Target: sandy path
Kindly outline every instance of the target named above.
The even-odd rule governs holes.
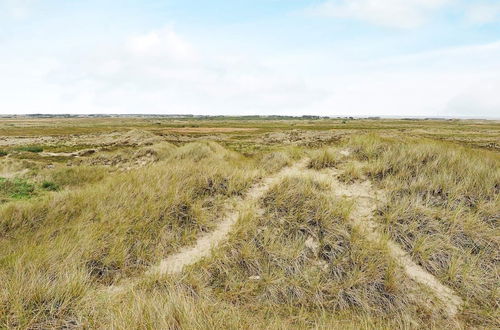
[[[100,149],[98,148],[94,149],[83,149],[78,151],[72,152],[40,152],[39,154],[40,156],[49,157],[78,157],[83,156],[90,155],[94,153]]]
[[[213,231],[200,237],[193,246],[186,247],[162,260],[158,265],[152,267],[147,271],[146,275],[176,274],[181,272],[185,267],[193,264],[210,255],[212,249],[222,243],[231,231],[233,226],[237,221],[241,212],[257,202],[267,191],[271,186],[289,175],[311,174],[315,176],[324,178],[332,183],[332,187],[336,195],[352,199],[356,203],[350,217],[350,221],[358,227],[369,240],[376,242],[383,240],[384,238],[381,232],[377,230],[377,225],[373,218],[373,214],[377,207],[377,203],[384,200],[384,192],[373,188],[369,181],[358,182],[347,184],[340,182],[336,178],[341,172],[335,168],[321,171],[306,169],[308,159],[304,159],[263,180],[249,189],[246,195],[234,203],[234,200],[226,206],[228,210],[226,215]],[[389,240],[388,245],[389,252],[411,279],[427,287],[446,307],[446,311],[449,317],[455,317],[463,303],[462,299],[452,290],[444,285],[431,274],[415,263],[403,249],[395,243]],[[125,284],[107,288],[112,292],[119,292],[134,284],[132,280]],[[254,211],[259,213],[259,208]]]
[[[373,218],[373,214],[377,207],[378,202],[384,201],[385,195],[383,191],[373,188],[371,183],[367,180],[360,182],[345,184],[337,180],[336,176],[342,172],[334,168],[317,174],[321,176],[327,176],[332,183],[333,188],[336,195],[352,199],[355,203],[354,208],[350,216],[350,221],[358,227],[369,240],[376,242],[383,240],[383,236],[381,232],[377,230],[377,225]],[[431,290],[437,298],[441,300],[446,306],[446,311],[449,317],[454,317],[458,312],[463,304],[463,300],[451,289],[444,285],[435,277],[413,261],[411,257],[397,244],[389,239],[388,244],[389,253],[398,263],[404,270],[407,275],[413,280],[425,286]]]
[[[292,166],[283,169],[279,172],[271,176],[266,178],[259,183],[250,188],[245,197],[238,202],[236,208],[230,205],[226,205],[229,210],[226,216],[218,225],[216,229],[199,238],[194,246],[186,247],[180,250],[179,252],[169,256],[160,262],[160,264],[151,268],[148,272],[150,274],[173,274],[180,273],[184,267],[195,263],[205,257],[210,256],[212,248],[218,245],[227,238],[233,226],[237,221],[241,211],[247,206],[258,201],[274,183],[279,182],[284,176],[300,173],[307,163],[308,159],[303,159]]]
[[[435,277],[420,266],[416,264],[410,256],[397,244],[390,240],[387,242],[390,255],[396,260],[405,271],[408,276],[413,280],[428,287],[445,305],[448,316],[453,317],[456,315],[463,303],[462,299],[451,289],[444,285]],[[377,226],[373,219],[373,213],[376,209],[376,200],[362,196],[357,198],[357,204],[351,215],[351,221],[357,225],[364,233],[367,238],[372,241],[380,241],[383,235],[377,230]],[[359,190],[369,194],[374,192],[365,185]]]
[[[241,212],[247,209],[258,201],[272,185],[280,181],[286,176],[300,174],[308,163],[308,159],[303,159],[289,167],[283,169],[277,173],[264,179],[250,188],[244,197],[237,200],[228,201],[225,207],[228,210],[225,216],[217,226],[216,229],[199,237],[194,246],[183,247],[180,251],[165,258],[158,264],[146,271],[145,275],[149,276],[180,273],[185,267],[193,264],[199,261],[203,258],[211,255],[212,249],[224,241],[237,221]],[[113,285],[107,286],[103,292],[108,295],[119,294],[133,288],[140,278],[128,278],[120,283]],[[255,212],[261,212],[258,208]]]

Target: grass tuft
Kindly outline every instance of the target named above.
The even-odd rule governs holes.
[[[59,185],[56,184],[56,183],[49,181],[43,181],[41,185],[42,189],[44,189],[50,191],[56,191],[60,189]]]
[[[340,163],[341,159],[340,155],[336,149],[330,148],[324,148],[324,149],[313,152],[308,167],[314,169],[319,170],[319,169],[335,167]]]

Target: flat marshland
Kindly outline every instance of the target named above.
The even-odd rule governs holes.
[[[296,328],[381,329],[390,328],[500,328],[500,305],[500,123],[496,121],[395,120],[212,118],[18,118],[0,119],[0,328],[38,329],[53,328],[182,329],[229,328],[233,329]]]

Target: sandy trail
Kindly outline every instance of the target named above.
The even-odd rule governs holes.
[[[236,201],[232,200],[227,202],[225,207],[228,211],[222,221],[217,225],[216,229],[199,237],[194,246],[183,247],[180,251],[165,258],[158,264],[146,271],[145,275],[149,276],[169,274],[178,274],[187,266],[191,265],[201,260],[202,258],[210,256],[213,248],[217,246],[225,240],[237,221],[241,212],[247,209],[258,201],[266,192],[270,187],[281,180],[286,176],[300,174],[306,166],[309,160],[307,158],[299,161],[293,165],[285,168],[275,174],[268,177],[251,187],[243,198],[240,198]],[[120,283],[109,286],[103,291],[107,294],[118,294],[133,288],[140,278],[130,278]],[[263,210],[253,210],[258,213]]]
[[[49,157],[77,157],[90,155],[94,153],[100,149],[98,148],[94,149],[83,149],[78,151],[72,152],[40,152],[39,154],[40,156]]]
[[[188,246],[162,260],[159,264],[151,267],[145,274],[147,276],[170,274],[178,274],[187,266],[194,264],[202,259],[211,255],[212,249],[224,241],[238,220],[240,213],[258,201],[266,192],[270,187],[281,180],[286,176],[300,174],[306,166],[309,160],[306,158],[297,162],[292,166],[286,167],[277,173],[264,179],[250,188],[244,197],[235,202],[234,200],[228,201],[225,207],[228,210],[223,220],[217,225],[216,229],[198,238],[194,246]],[[118,284],[107,286],[104,292],[107,294],[118,294],[133,288],[140,278],[130,278]],[[255,212],[261,212],[258,208]]]
[[[194,246],[184,248],[177,253],[169,256],[160,262],[160,264],[151,268],[148,272],[150,274],[173,274],[180,273],[184,267],[195,263],[205,257],[210,256],[212,248],[218,245],[227,238],[233,226],[237,221],[241,211],[247,206],[258,201],[273,184],[279,181],[285,176],[300,173],[307,163],[308,159],[303,159],[292,166],[284,168],[279,172],[271,176],[266,178],[259,183],[250,188],[245,197],[238,202],[236,207],[229,205],[226,206],[229,210],[224,219],[220,222],[215,230],[199,238]]]
[[[350,221],[359,228],[368,239],[375,242],[379,242],[384,238],[373,218],[373,213],[377,208],[377,204],[385,199],[385,192],[373,188],[368,180],[346,184],[337,180],[336,176],[342,172],[336,169],[331,169],[320,171],[306,169],[308,159],[304,159],[263,180],[249,189],[246,195],[235,202],[234,199],[226,205],[228,211],[225,217],[217,226],[215,230],[200,237],[193,246],[186,247],[162,260],[159,264],[152,267],[147,271],[146,275],[176,274],[181,272],[185,267],[193,264],[211,255],[212,248],[216,247],[225,240],[237,221],[241,212],[257,202],[268,190],[272,185],[282,180],[285,176],[306,174],[310,174],[327,180],[332,183],[332,187],[335,195],[352,199],[356,204],[350,216]],[[446,311],[449,317],[455,317],[463,303],[462,299],[452,290],[444,285],[431,274],[415,263],[403,249],[395,243],[389,240],[388,245],[389,254],[393,257],[412,280],[425,286],[446,306]],[[134,279],[120,285],[108,287],[109,292],[119,292],[133,285]],[[253,211],[258,213],[263,210],[257,208]]]
[[[377,207],[377,203],[381,202],[385,200],[385,195],[383,191],[378,189],[373,188],[372,184],[367,180],[348,184],[344,184],[336,179],[337,175],[342,172],[334,168],[323,172],[315,173],[321,176],[327,176],[332,183],[333,188],[336,195],[352,199],[355,203],[354,208],[350,216],[350,221],[358,227],[367,238],[371,241],[377,242],[384,239],[381,232],[377,230],[377,225],[373,218],[373,214]],[[435,277],[413,261],[411,257],[397,244],[389,239],[388,244],[389,253],[398,263],[404,270],[407,275],[413,280],[425,286],[431,290],[437,298],[445,304],[447,313],[449,317],[455,317],[463,304],[463,300],[451,289],[444,285]]]

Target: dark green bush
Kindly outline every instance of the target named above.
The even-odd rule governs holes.
[[[40,146],[24,146],[16,148],[17,151],[24,151],[29,152],[38,153],[43,151],[43,148]]]
[[[50,191],[55,191],[59,190],[60,187],[55,183],[50,181],[44,181],[41,186],[42,186],[43,189]]]

